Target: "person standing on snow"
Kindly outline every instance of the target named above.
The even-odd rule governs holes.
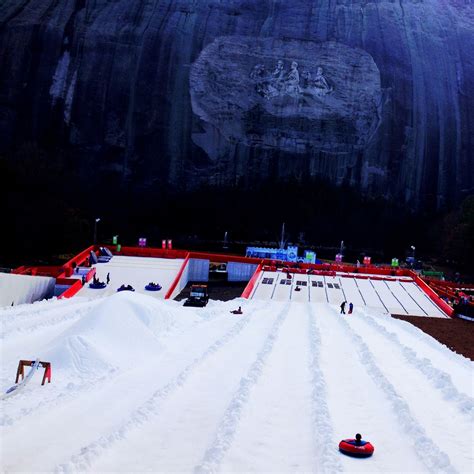
[[[345,314],[345,311],[346,301],[343,301],[340,306],[341,309],[340,314]]]
[[[348,314],[352,314],[353,310],[353,304],[351,301],[349,304],[349,309]]]

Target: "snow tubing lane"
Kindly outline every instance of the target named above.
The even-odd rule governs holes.
[[[102,282],[98,284],[90,283],[89,286],[91,289],[104,289],[106,287],[106,283]]]
[[[369,442],[365,441],[361,441],[360,445],[356,445],[356,439],[344,439],[339,444],[339,448],[340,452],[349,456],[355,457],[364,458],[372,456],[374,449],[373,445]]]
[[[153,285],[146,285],[145,288],[148,291],[158,291],[162,289],[162,287],[158,285],[157,286]]]

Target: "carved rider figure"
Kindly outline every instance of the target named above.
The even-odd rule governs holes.
[[[291,95],[300,94],[300,88],[299,84],[300,82],[300,78],[298,68],[298,63],[294,60],[291,65],[291,69],[287,76],[286,83],[286,92]]]
[[[314,86],[318,88],[323,90],[326,93],[331,91],[332,90],[324,75],[323,76],[323,71],[322,67],[318,67],[316,75],[313,82]]]
[[[268,100],[275,97],[279,95],[281,91],[284,87],[284,76],[285,74],[283,61],[279,60],[273,71],[269,77],[269,80],[265,81],[261,88],[260,95],[262,95]]]
[[[278,60],[277,64],[273,72],[272,73],[272,79],[276,80],[277,81],[282,81],[284,78],[284,67],[283,62],[282,60]]]

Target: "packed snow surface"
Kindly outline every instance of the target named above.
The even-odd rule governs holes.
[[[326,303],[339,305],[344,301],[351,302],[358,307],[363,306],[392,314],[425,316],[446,318],[448,317],[410,277],[385,277],[382,281],[378,275],[366,275],[362,278],[354,274],[346,273],[334,277],[330,276],[303,274],[293,274],[292,278],[288,279],[285,272],[278,272],[262,271],[251,295],[251,299]]]
[[[115,293],[120,286],[125,285],[131,285],[136,292],[146,294],[155,298],[163,299],[172,284],[180,269],[184,261],[183,259],[174,259],[118,256],[114,256],[109,262],[94,264],[93,267],[96,268],[96,275],[99,280],[103,282],[107,282],[107,274],[110,278],[110,283],[103,289],[93,289],[87,284],[78,292],[78,296],[90,298],[101,298]],[[150,282],[158,283],[162,288],[160,291],[152,292],[146,290],[145,287]],[[72,277],[81,278],[73,273]]]
[[[0,312],[1,330],[1,388],[4,393],[13,383],[19,359],[39,359],[52,362],[52,383],[41,387],[41,369],[19,394],[0,401],[0,471],[5,472],[145,472],[448,472],[473,472],[473,364],[409,324],[365,307],[351,315],[341,316],[336,305],[258,300],[211,301],[206,308],[186,308],[173,301],[165,301],[137,293],[124,292],[99,299],[78,298],[11,307]],[[355,459],[339,454],[338,441],[359,432],[376,447],[373,458]],[[229,313],[240,304],[243,316]]]

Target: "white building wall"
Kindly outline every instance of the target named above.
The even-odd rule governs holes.
[[[55,278],[38,276],[20,275],[14,274],[0,273],[0,307],[22,304],[27,303],[32,303],[47,298],[52,297],[54,293],[55,282]]]
[[[210,263],[208,259],[190,259],[188,264],[189,268],[188,281],[209,281],[209,265]]]
[[[228,281],[249,281],[252,276],[257,268],[257,264],[249,264],[245,263],[229,262],[227,265]]]

